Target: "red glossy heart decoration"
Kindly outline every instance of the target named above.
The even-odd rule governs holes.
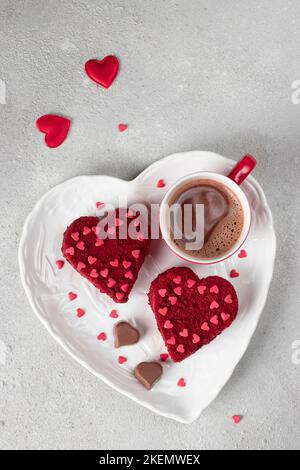
[[[50,114],[46,114],[37,119],[36,124],[39,131],[46,134],[45,137],[45,142],[47,146],[51,148],[55,148],[59,146],[63,143],[67,136],[70,128],[71,122],[69,119],[61,116]]]
[[[85,65],[85,70],[87,75],[95,82],[105,88],[109,88],[114,81],[117,75],[119,68],[119,62],[116,56],[110,55],[105,57],[105,58],[101,60],[93,59],[87,61]]]
[[[238,312],[238,299],[234,288],[230,282],[218,276],[212,276],[201,279],[190,269],[185,267],[176,267],[168,270],[161,274],[152,282],[148,296],[150,305],[155,315],[158,328],[165,342],[171,357],[175,362],[179,362],[186,358],[211,341],[232,323]]]

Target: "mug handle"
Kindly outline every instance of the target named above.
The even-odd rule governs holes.
[[[231,171],[227,176],[229,178],[233,180],[236,184],[240,185],[255,167],[257,162],[255,158],[252,155],[248,154],[241,158]]]

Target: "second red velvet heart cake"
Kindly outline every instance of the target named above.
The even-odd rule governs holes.
[[[179,362],[186,358],[211,341],[232,323],[238,313],[238,300],[236,292],[231,283],[225,279],[218,276],[211,276],[200,279],[191,269],[184,267],[174,267],[161,274],[152,282],[148,296],[150,305],[155,315],[158,328],[164,340],[171,357],[175,362]]]
[[[102,292],[110,296],[115,302],[122,303],[127,302],[129,294],[138,276],[139,271],[150,248],[150,239],[144,238],[141,233],[137,239],[131,238],[122,239],[119,237],[120,227],[128,226],[131,222],[137,226],[136,218],[131,216],[126,210],[118,209],[114,212],[113,223],[107,229],[111,235],[115,232],[115,238],[111,238],[99,239],[97,227],[100,221],[99,217],[91,216],[83,216],[74,221],[66,230],[63,237],[62,252],[64,257],[72,266],[77,271],[97,288]]]

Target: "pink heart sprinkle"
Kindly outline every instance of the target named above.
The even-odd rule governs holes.
[[[80,270],[86,268],[86,266],[83,262],[79,261],[77,265],[77,270],[80,271],[82,271]]]
[[[107,338],[107,336],[105,332],[101,332],[97,337],[98,340],[105,341]]]
[[[233,278],[239,277],[239,273],[234,269],[233,268],[230,272],[230,277]]]
[[[65,250],[66,254],[74,255],[75,252],[74,247],[70,247]]]
[[[188,278],[187,283],[188,288],[190,288],[194,286],[196,282],[195,280],[189,279]]]
[[[217,294],[219,293],[219,289],[217,285],[215,285],[210,288],[210,293],[214,293]]]
[[[96,208],[98,209],[102,208],[105,204],[104,202],[98,201],[96,203]]]
[[[100,273],[102,277],[106,278],[108,275],[108,269],[106,268],[102,270],[101,269]]]
[[[179,284],[181,283],[181,276],[176,276],[178,277],[173,278],[173,282],[178,285]]]
[[[97,239],[95,245],[97,247],[102,246],[104,243],[104,241],[98,238]]]
[[[171,345],[175,345],[175,337],[173,336],[166,341],[167,343],[167,344]]]
[[[83,235],[88,235],[91,231],[91,229],[89,227],[85,226],[83,230]]]
[[[173,325],[170,320],[166,320],[165,324],[164,322],[164,327],[165,329],[169,329],[173,328]]]
[[[118,314],[116,309],[113,309],[110,313],[109,315],[110,317],[115,319],[118,318],[119,315]]]
[[[233,414],[232,419],[235,424],[239,424],[242,418],[242,416],[240,415],[234,415]]]
[[[125,278],[132,279],[134,278],[132,271],[129,271],[125,273]]]
[[[238,255],[239,258],[243,258],[247,257],[247,253],[246,251],[242,249],[242,251],[241,249]]]
[[[97,258],[92,256],[88,256],[88,261],[90,265],[94,264],[97,260]]]
[[[165,308],[159,308],[158,311],[162,316],[165,316],[166,315],[168,310],[167,307],[163,307]]]
[[[188,337],[188,331],[185,327],[179,334],[180,336],[184,337]]]
[[[76,311],[77,313],[77,317],[80,318],[86,314],[84,313],[86,313],[84,309],[80,308],[79,307]]]
[[[125,131],[126,129],[127,131],[128,125],[126,124],[120,123],[118,126],[119,133],[120,131],[121,133]]]
[[[160,356],[161,361],[164,362],[168,359],[169,355],[166,353],[161,353]]]
[[[132,263],[129,261],[124,260],[122,263],[124,268],[127,269],[131,266]]]
[[[210,330],[209,326],[207,322],[205,322],[201,325],[201,329],[204,331],[208,331]]]
[[[118,359],[119,364],[123,364],[123,363],[127,362],[127,358],[123,356],[119,356]]]
[[[115,226],[120,226],[124,225],[124,222],[118,218],[116,218],[115,221]]]
[[[178,386],[180,387],[184,387],[186,386],[186,382],[185,382],[184,378],[180,378],[177,383]]]
[[[180,344],[179,344],[176,349],[177,349],[178,352],[182,353],[186,352],[185,351],[184,345]]]
[[[222,312],[221,315],[221,317],[223,321],[227,321],[230,317],[230,315],[225,313],[226,312]]]
[[[97,269],[92,269],[90,273],[90,277],[94,278],[98,278],[99,275],[98,274],[96,270]]]
[[[179,286],[175,288],[174,289],[174,293],[179,296],[180,296],[182,292],[182,288]]]
[[[114,267],[118,267],[119,263],[118,259],[114,259],[116,260],[110,261],[110,265]]]
[[[206,290],[206,286],[200,285],[197,287],[197,289],[199,293],[200,294],[202,295],[205,291]]]
[[[159,179],[157,183],[157,188],[161,188],[165,187],[166,184],[165,183],[164,179]]]
[[[124,296],[124,293],[118,292],[114,295],[116,295],[117,300],[122,300]]]
[[[110,288],[116,285],[116,281],[114,279],[110,278],[108,280],[107,286]]]
[[[195,344],[199,342],[200,341],[200,337],[196,334],[193,334],[193,337],[192,342]]]
[[[177,301],[177,297],[172,296],[168,298],[170,299],[169,300],[172,305],[175,305]]]
[[[159,291],[158,292],[161,297],[164,298],[166,294],[167,290],[165,289],[159,289]]]
[[[138,259],[140,254],[140,250],[134,250],[133,249],[132,254],[135,259]]]
[[[215,315],[210,318],[210,322],[215,325],[216,325],[220,322],[218,321],[218,317],[219,316]]]
[[[77,294],[76,294],[73,292],[69,292],[68,295],[69,300],[72,301],[77,298]]]
[[[129,285],[130,284],[124,284],[121,286],[121,290],[126,293],[127,291],[128,293]]]
[[[218,302],[217,302],[214,300],[213,300],[210,305],[210,309],[212,309],[210,310],[218,308],[219,306]]]
[[[74,232],[71,234],[71,238],[75,241],[77,242],[79,239],[79,232]]]
[[[96,235],[97,231],[97,226],[93,226],[92,229],[92,230]]]
[[[232,303],[232,299],[231,294],[229,294],[225,297],[224,301],[227,303]]]
[[[84,242],[82,241],[78,243],[77,243],[76,247],[80,250],[83,251],[85,249]]]
[[[61,270],[62,269],[64,265],[64,261],[62,260],[57,260],[55,263],[58,269],[59,270]]]

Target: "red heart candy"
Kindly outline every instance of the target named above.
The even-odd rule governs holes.
[[[101,246],[96,245],[97,235],[94,229],[99,224],[99,217],[86,217],[81,217],[73,222],[66,230],[63,237],[62,251],[65,258],[71,265],[78,272],[92,283],[96,288],[110,296],[116,302],[126,303],[130,292],[137,278],[139,271],[150,248],[150,240],[146,238],[143,242],[129,237],[126,239],[118,239],[118,235],[120,228],[116,226],[116,233],[117,237],[107,238]],[[121,221],[120,227],[124,228],[125,223],[127,228],[131,221],[124,215],[127,214],[127,209],[118,209],[110,215]],[[73,238],[77,231],[80,239],[85,232],[84,241],[77,242]],[[130,265],[130,272],[127,269]]]
[[[161,274],[152,282],[148,296],[150,304],[155,316],[158,328],[165,342],[171,358],[176,362],[183,360],[211,341],[233,322],[238,312],[238,299],[234,288],[230,282],[218,276],[212,276],[201,279],[190,269],[185,267],[176,267],[168,270]],[[182,281],[181,285],[182,291],[175,304],[169,303],[170,295],[177,286],[173,279],[181,276]],[[158,293],[162,289],[166,289],[167,293],[164,298]],[[160,314],[167,307],[165,315]]]
[[[230,277],[233,278],[239,277],[239,273],[234,269],[233,268],[230,272]]]
[[[241,250],[240,251],[238,255],[239,258],[243,258],[247,257],[247,252],[243,249]]]
[[[178,386],[181,387],[185,387],[186,385],[185,379],[184,378],[180,378],[177,383]]]
[[[71,122],[70,120],[64,117],[50,114],[45,115],[37,119],[36,124],[39,131],[46,134],[45,137],[45,142],[47,146],[51,148],[55,148],[59,146],[63,143],[67,136],[70,128]]]
[[[85,70],[87,75],[95,82],[105,88],[109,88],[111,86],[117,75],[119,67],[119,62],[116,56],[110,55],[105,57],[101,60],[93,59],[87,61],[85,65]]]
[[[126,129],[127,131],[128,125],[120,123],[118,126],[119,132],[124,132]]]

